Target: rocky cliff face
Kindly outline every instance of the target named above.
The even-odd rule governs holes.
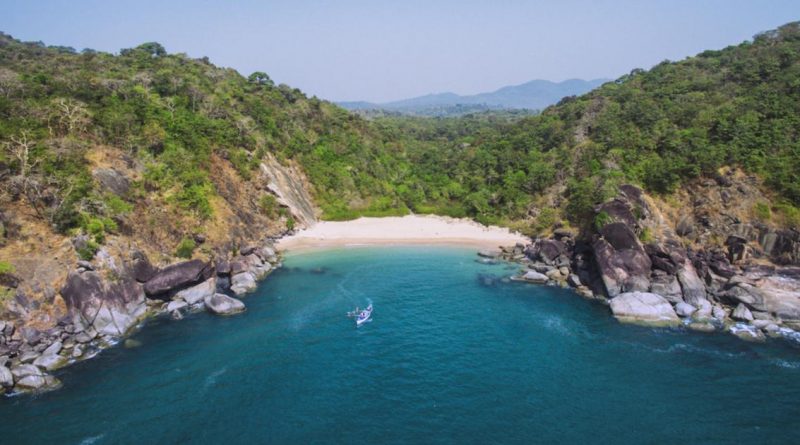
[[[575,287],[580,294],[609,302],[612,312],[621,320],[670,325],[682,316],[689,327],[700,330],[727,329],[747,339],[763,338],[764,333],[776,335],[789,329],[800,329],[800,267],[785,264],[797,262],[795,232],[778,229],[763,222],[742,219],[743,211],[763,197],[746,186],[736,192],[744,195],[737,200],[721,198],[734,183],[715,182],[696,185],[694,204],[676,213],[670,205],[663,205],[634,186],[621,186],[617,197],[597,207],[594,229],[579,240],[575,240],[569,231],[556,231],[552,238],[536,240],[524,250],[529,269],[539,278]],[[759,235],[742,236],[741,227],[749,227]],[[726,211],[710,210],[720,204]]]
[[[269,153],[260,165],[260,169],[268,182],[267,188],[277,197],[279,203],[289,209],[296,222],[302,227],[310,227],[317,221],[319,214],[308,192],[308,182],[301,170],[296,165],[286,166],[281,164]]]
[[[306,178],[296,166],[284,166],[269,156],[260,170],[245,180],[225,159],[216,159],[210,169],[216,192],[211,199],[213,210],[211,218],[200,218],[193,212],[176,209],[169,196],[142,192],[144,165],[114,147],[96,146],[85,154],[93,180],[105,196],[117,196],[132,204],[131,210],[115,219],[116,230],[104,234],[102,242],[93,250],[88,249],[95,240],[87,234],[72,236],[61,235],[45,223],[31,200],[0,194],[4,209],[0,214],[0,261],[9,263],[14,269],[0,274],[0,325],[0,377],[11,377],[0,383],[0,389],[33,390],[57,387],[59,382],[48,373],[59,366],[88,356],[126,334],[150,314],[168,312],[174,318],[181,318],[186,311],[206,307],[216,314],[234,314],[244,309],[243,303],[216,294],[221,291],[241,296],[255,289],[257,281],[264,278],[280,261],[269,240],[286,232],[289,213],[300,225],[312,225],[316,220],[316,212],[306,188]],[[265,213],[261,202],[264,195],[272,195],[288,212]],[[177,258],[177,247],[181,240],[189,240],[196,247],[188,253],[194,258],[184,262]],[[58,351],[47,350],[56,343],[60,344]],[[87,201],[84,205],[104,205]],[[24,366],[38,368],[36,373]]]

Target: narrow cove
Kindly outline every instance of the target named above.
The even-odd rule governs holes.
[[[800,413],[800,347],[784,340],[752,345],[725,334],[701,334],[680,329],[655,329],[618,324],[602,305],[581,299],[568,290],[506,281],[517,265],[476,263],[473,248],[404,246],[321,250],[289,255],[282,267],[245,300],[248,310],[240,316],[219,318],[200,312],[178,322],[155,320],[133,337],[142,345],[131,349],[117,347],[58,373],[64,389],[40,395],[0,399],[0,437],[21,439],[21,443],[250,442],[299,443],[368,441],[386,443],[523,443],[584,442],[603,443],[756,441],[794,444],[800,439],[795,420]],[[375,305],[374,321],[356,329],[344,313],[370,301]]]

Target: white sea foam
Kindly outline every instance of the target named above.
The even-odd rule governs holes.
[[[215,371],[208,376],[205,381],[204,388],[207,388],[216,384],[218,378],[227,372],[227,366]]]
[[[784,360],[782,359],[775,359],[770,361],[772,362],[770,363],[776,364],[775,365],[783,368],[792,369],[800,369],[800,362]]]
[[[800,342],[800,332],[794,330],[789,328],[781,327],[779,330],[779,332],[784,338],[798,342]]]
[[[91,445],[96,443],[104,437],[105,437],[105,433],[95,436],[87,437],[80,442],[80,445]]]

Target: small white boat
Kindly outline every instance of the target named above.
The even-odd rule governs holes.
[[[368,321],[370,319],[373,309],[373,308],[372,304],[369,304],[365,309],[360,312],[356,320],[356,323],[357,327]]]

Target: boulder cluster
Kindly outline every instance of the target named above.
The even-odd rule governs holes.
[[[280,260],[271,242],[242,248],[234,258],[214,261],[192,260],[171,264],[162,268],[155,267],[143,252],[133,251],[128,261],[119,262],[98,260],[100,268],[87,261],[79,261],[75,270],[69,273],[60,293],[68,308],[69,315],[61,319],[55,327],[43,331],[30,327],[17,327],[13,323],[0,321],[0,393],[8,391],[18,392],[43,391],[60,387],[60,381],[50,373],[70,363],[93,356],[102,349],[116,343],[149,316],[167,313],[174,319],[181,319],[189,311],[205,310],[216,315],[232,315],[245,311],[244,303],[228,293],[239,297],[256,289],[256,282],[266,277],[269,272],[280,265]]]
[[[621,321],[663,326],[683,324],[694,330],[709,331],[724,329],[746,340],[761,340],[767,335],[793,335],[800,327],[800,267],[788,265],[778,266],[762,261],[744,261],[741,257],[742,246],[739,242],[728,243],[727,248],[695,249],[685,246],[681,239],[667,228],[662,228],[659,238],[643,236],[647,226],[658,220],[641,191],[634,186],[622,186],[618,197],[595,208],[597,216],[594,233],[577,241],[568,230],[556,230],[552,237],[535,239],[529,246],[519,245],[503,249],[502,257],[526,264],[526,269],[515,279],[540,284],[556,284],[575,288],[580,295],[606,302],[614,316]]]

